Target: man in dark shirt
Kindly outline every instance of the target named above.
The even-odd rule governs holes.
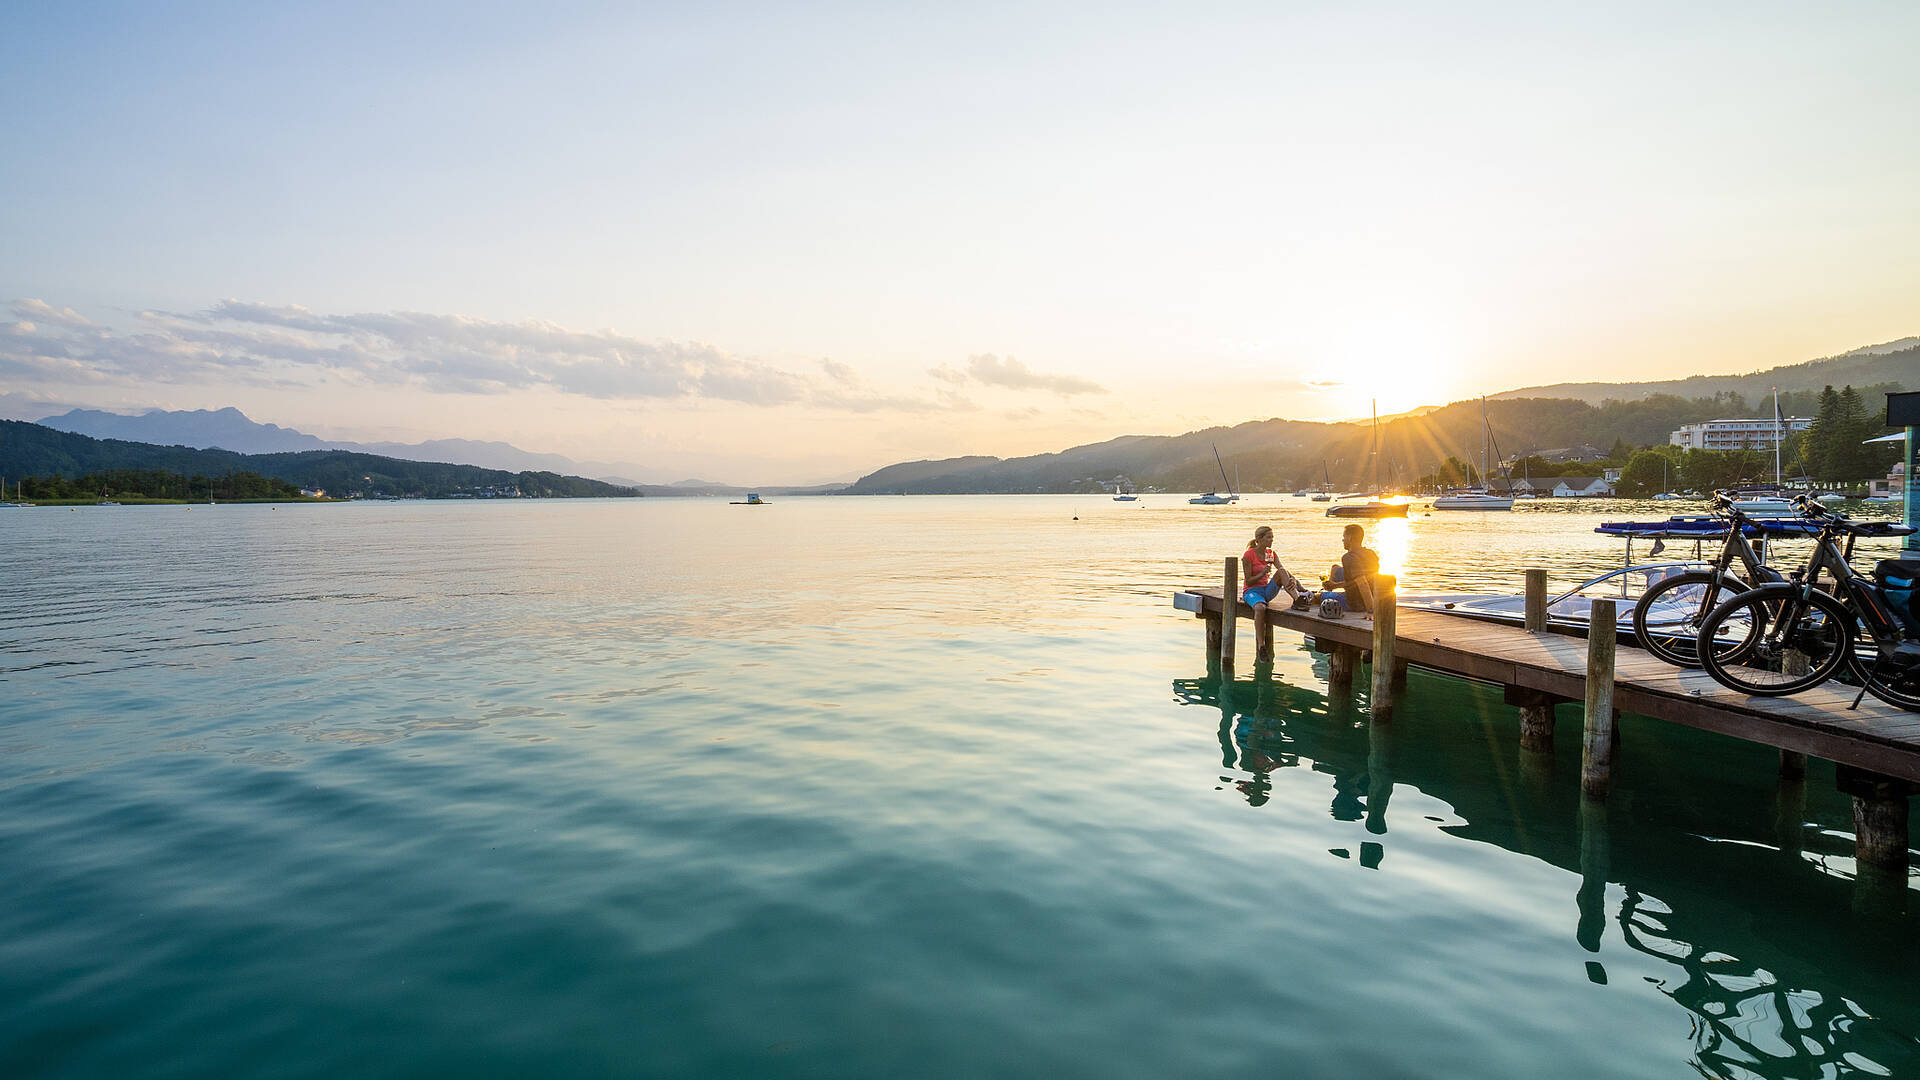
[[[1343,545],[1345,551],[1339,564],[1332,567],[1327,587],[1342,592],[1343,605],[1349,610],[1363,612],[1370,611],[1372,606],[1373,579],[1380,569],[1379,557],[1374,550],[1363,546],[1364,530],[1359,524],[1348,524],[1343,531]]]

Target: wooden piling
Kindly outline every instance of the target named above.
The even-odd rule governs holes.
[[[1358,650],[1352,646],[1336,643],[1328,654],[1329,662],[1329,673],[1328,677],[1330,690],[1346,692],[1352,689],[1355,670],[1358,665]]]
[[[1856,840],[1855,860],[1863,867],[1900,871],[1903,877],[1908,863],[1909,835],[1909,798],[1917,787],[1910,782],[1843,765],[1838,770],[1835,783],[1839,790],[1853,797]]]
[[[1230,668],[1234,664],[1237,613],[1240,591],[1238,586],[1240,559],[1234,556],[1225,558],[1223,582],[1225,599],[1221,632],[1220,657],[1223,668]]]
[[[1585,681],[1585,720],[1583,744],[1582,789],[1590,795],[1604,799],[1610,788],[1615,725],[1614,686],[1617,629],[1615,603],[1612,599],[1602,598],[1593,600],[1589,619],[1588,660]]]
[[[1779,754],[1779,776],[1784,781],[1800,781],[1805,779],[1807,771],[1807,756],[1803,753],[1782,749]],[[1783,671],[1789,675],[1806,675],[1809,669],[1810,659],[1805,653],[1791,649],[1783,654]]]
[[[1547,753],[1552,752],[1555,726],[1555,707],[1563,700],[1543,692],[1514,686],[1506,686],[1504,693],[1504,703],[1518,707],[1520,722],[1520,745],[1524,750]]]
[[[1543,569],[1527,569],[1525,573],[1525,590],[1524,627],[1527,631],[1535,633],[1544,632],[1546,628],[1547,572]]]
[[[1395,652],[1397,625],[1397,581],[1392,575],[1375,575],[1373,587],[1373,656],[1370,707],[1372,717],[1380,722],[1391,719],[1397,697],[1393,674],[1396,665]]]

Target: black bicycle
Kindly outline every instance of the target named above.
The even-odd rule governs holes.
[[[1652,584],[1637,601],[1632,612],[1633,635],[1644,648],[1667,663],[1681,667],[1699,667],[1698,643],[1704,618],[1723,600],[1759,584],[1784,582],[1786,577],[1763,563],[1747,534],[1768,535],[1768,524],[1749,518],[1734,507],[1732,494],[1724,491],[1713,494],[1712,513],[1728,522],[1728,529],[1721,552],[1708,569],[1674,574]],[[1753,639],[1726,639],[1713,642],[1725,662],[1737,662],[1753,644]],[[1731,572],[1736,561],[1744,572],[1744,578]]]
[[[1890,521],[1855,522],[1804,497],[1796,500],[1805,516],[1819,523],[1814,550],[1806,567],[1784,582],[1763,584],[1721,602],[1704,620],[1695,646],[1703,668],[1720,684],[1752,695],[1777,696],[1798,693],[1833,678],[1844,668],[1866,693],[1905,709],[1920,711],[1920,613],[1914,610],[1912,585],[1920,561],[1886,560],[1878,564],[1874,581],[1854,573],[1849,562],[1858,538],[1904,536],[1915,530]],[[1747,642],[1737,660],[1727,658],[1722,641]],[[1814,584],[1823,570],[1833,575],[1833,591],[1825,591]]]

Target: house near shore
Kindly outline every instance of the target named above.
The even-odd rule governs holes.
[[[1612,482],[1603,477],[1564,477],[1556,480],[1551,491],[1552,497],[1563,498],[1600,497],[1614,495],[1614,490]]]

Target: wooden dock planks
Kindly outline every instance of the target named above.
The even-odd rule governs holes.
[[[1702,671],[1674,668],[1639,649],[1623,646],[1617,651],[1615,705],[1621,710],[1850,765],[1874,773],[1920,782],[1920,716],[1869,698],[1850,710],[1857,689],[1833,682],[1783,699],[1754,697],[1720,686]],[[1461,617],[1402,608],[1397,612],[1396,657],[1412,665],[1506,687],[1517,687],[1577,703],[1585,698],[1587,641],[1562,634],[1541,634]],[[1362,613],[1325,621],[1317,612],[1269,608],[1272,625],[1364,651],[1372,648],[1372,620]],[[1175,595],[1175,606],[1201,617],[1221,617],[1221,588],[1197,588]],[[1236,618],[1251,618],[1251,608],[1235,600]]]

